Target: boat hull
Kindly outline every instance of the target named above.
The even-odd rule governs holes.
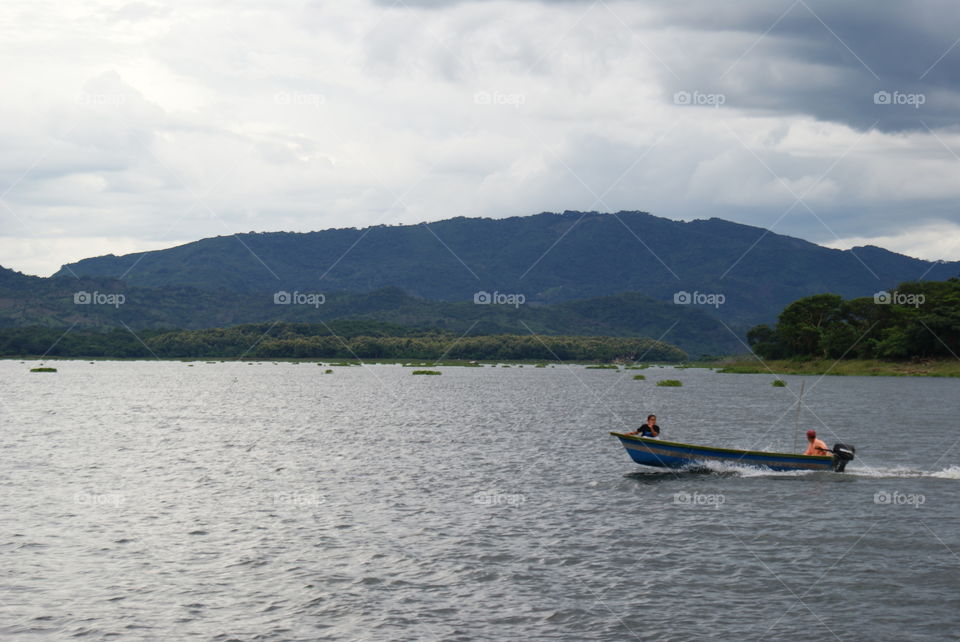
[[[611,432],[619,439],[629,455],[638,464],[655,467],[676,469],[681,468],[694,468],[710,462],[721,462],[736,465],[754,466],[778,471],[801,470],[813,470],[832,471],[834,467],[834,456],[812,456],[795,454],[715,448],[660,440]]]

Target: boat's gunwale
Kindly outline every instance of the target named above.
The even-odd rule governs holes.
[[[665,445],[704,451],[722,452],[743,455],[751,455],[769,457],[781,457],[796,458],[806,460],[825,461],[833,461],[833,455],[807,455],[792,453],[785,453],[721,448],[709,446],[700,446],[696,445],[650,438],[641,437],[615,432],[610,432],[610,434],[619,438],[632,441],[661,445]]]

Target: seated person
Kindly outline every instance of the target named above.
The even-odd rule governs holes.
[[[624,434],[631,435],[638,435],[644,437],[649,437],[654,438],[660,436],[660,428],[656,423],[656,415],[650,414],[647,419],[646,425],[645,424],[634,431]]]
[[[806,451],[802,454],[807,455],[830,455],[833,453],[827,448],[826,443],[816,437],[816,431],[811,429],[807,431],[808,445]]]

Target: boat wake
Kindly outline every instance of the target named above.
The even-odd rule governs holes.
[[[724,476],[750,478],[759,477],[794,478],[811,476],[818,478],[827,476],[834,477],[834,473],[825,471],[800,470],[790,471],[776,471],[764,468],[713,461],[705,461],[689,467],[667,470],[650,468],[641,472],[632,473],[631,476],[663,476],[691,474],[710,474]],[[927,471],[901,467],[867,467],[856,468],[851,466],[841,475],[836,476],[837,480],[844,477],[885,478],[934,478],[960,480],[960,465],[954,465],[938,471]]]
[[[925,477],[947,479],[960,480],[960,465],[953,465],[938,471],[928,471],[912,469],[904,467],[895,467],[891,468],[879,467],[862,468],[849,466],[845,474],[859,477],[880,478],[923,478]]]
[[[689,470],[693,472],[702,472],[725,476],[752,477],[803,477],[811,475],[820,475],[823,471],[803,470],[779,471],[747,465],[715,461],[706,461]]]

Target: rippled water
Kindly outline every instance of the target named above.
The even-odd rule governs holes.
[[[6,639],[245,639],[494,640],[515,639],[956,639],[960,628],[960,382],[950,379],[807,377],[801,428],[858,445],[858,458],[843,476],[830,473],[770,473],[725,467],[711,474],[653,472],[634,465],[609,431],[633,427],[654,411],[667,439],[732,447],[791,449],[796,416],[792,406],[802,378],[786,376],[787,388],[772,388],[773,376],[718,374],[703,370],[646,369],[647,381],[633,381],[634,371],[587,370],[581,367],[441,368],[443,376],[413,376],[401,366],[334,367],[331,375],[313,363],[57,362],[58,374],[29,373],[31,362],[1,361],[0,366],[0,535],[0,636]],[[682,379],[683,388],[655,388],[660,378]]]

